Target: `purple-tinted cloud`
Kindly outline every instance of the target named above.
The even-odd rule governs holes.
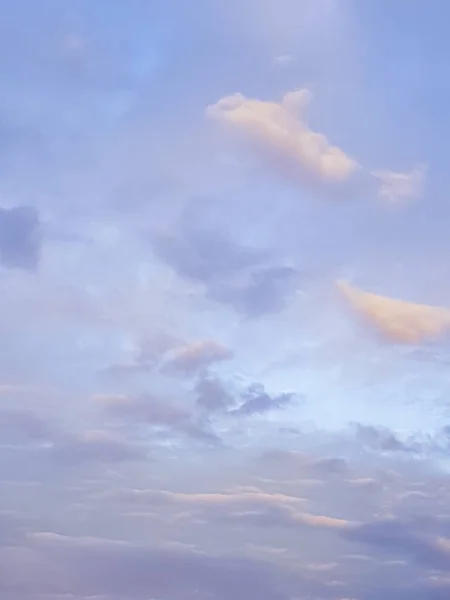
[[[15,268],[33,270],[37,267],[39,261],[42,239],[41,225],[38,213],[32,206],[23,206],[15,208],[0,208],[0,261],[6,268]]]

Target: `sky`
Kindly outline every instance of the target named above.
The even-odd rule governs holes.
[[[449,139],[450,7],[440,0],[107,0],[0,0],[0,597],[10,600],[444,600],[450,597],[450,268]]]

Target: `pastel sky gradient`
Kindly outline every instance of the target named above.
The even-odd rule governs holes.
[[[449,199],[450,5],[438,0],[261,0],[0,0],[0,598],[7,600],[447,600],[450,596],[450,211]]]

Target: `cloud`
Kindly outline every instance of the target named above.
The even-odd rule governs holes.
[[[0,597],[9,600],[345,600],[441,600],[450,598],[449,569],[441,557],[421,560],[430,543],[442,554],[449,537],[450,478],[436,464],[447,464],[450,442],[447,430],[433,437],[446,410],[446,344],[439,344],[441,363],[425,362],[410,350],[362,343],[356,349],[370,353],[355,361],[353,344],[342,346],[340,315],[327,291],[329,273],[352,261],[376,271],[386,254],[395,257],[406,248],[417,255],[412,238],[420,229],[425,247],[413,275],[433,264],[428,279],[438,278],[446,247],[443,196],[438,188],[426,222],[413,210],[402,228],[369,204],[379,192],[387,203],[412,200],[418,174],[389,172],[413,151],[417,129],[414,111],[393,114],[406,105],[400,84],[386,107],[379,102],[379,90],[391,89],[389,79],[411,83],[411,64],[400,79],[391,69],[376,68],[368,91],[359,73],[365,66],[366,22],[383,30],[383,15],[345,0],[247,0],[184,2],[169,0],[90,3],[23,0],[4,4],[0,59],[2,86],[0,117],[0,280],[0,372],[6,381],[23,382],[24,390],[0,388]],[[375,543],[368,529],[388,514],[396,542]],[[296,81],[312,81],[319,101],[309,112],[310,92],[282,93]],[[394,162],[365,164],[363,158],[384,155],[386,147]],[[321,196],[352,198],[348,203],[314,203]],[[430,159],[440,186],[440,152],[434,152]],[[218,130],[238,143],[225,149],[215,135]],[[411,519],[440,515],[432,527]],[[107,364],[127,375],[105,378]],[[364,550],[366,562],[345,558]],[[418,37],[395,29],[395,39]],[[215,103],[236,89],[245,93]],[[366,370],[378,381],[369,390]],[[128,493],[127,500],[112,497],[119,490]],[[365,421],[349,432],[348,421]],[[406,434],[396,431],[399,414]],[[361,242],[369,220],[372,233]],[[389,236],[382,254],[380,236]],[[372,174],[372,164],[387,170]]]
[[[0,547],[5,546],[13,545],[23,540],[23,537],[26,531],[25,527],[26,523],[20,519],[13,513],[6,511],[0,511]],[[0,588],[1,590],[1,583]]]
[[[287,266],[257,268],[240,276],[223,281],[214,281],[210,287],[209,294],[212,299],[230,305],[243,314],[256,317],[277,312],[283,309],[287,301],[298,288],[300,276],[295,268]]]
[[[161,375],[172,376],[193,377],[206,372],[215,365],[231,360],[234,352],[219,342],[207,339],[196,342],[184,342],[168,335],[148,336],[138,344],[130,360],[106,367],[106,373],[114,376],[131,375],[148,372],[160,373]]]
[[[261,213],[250,201],[244,210],[240,210],[236,199],[230,198],[230,211],[224,210],[224,201],[219,198],[207,199],[189,198],[182,208],[170,214],[165,224],[151,227],[144,234],[151,246],[156,257],[175,271],[178,276],[196,285],[198,290],[209,299],[228,306],[245,315],[256,317],[280,310],[305,280],[305,273],[298,270],[292,260],[284,256],[278,248],[278,240],[262,244],[257,237],[251,243],[248,239],[248,233],[243,227],[243,221],[260,221]]]
[[[55,438],[56,432],[52,425],[41,416],[26,410],[16,409],[0,409],[0,443],[18,445],[39,444],[49,442]]]
[[[29,270],[33,270],[38,266],[42,238],[41,225],[38,213],[35,208],[26,206],[21,206],[14,208],[0,208],[0,261],[6,268],[15,268]]]
[[[138,346],[131,360],[110,366],[106,369],[107,373],[114,375],[127,375],[138,374],[142,372],[159,372],[166,375],[177,375],[187,377],[191,377],[206,371],[215,365],[233,359],[233,352],[222,344],[216,341],[207,339],[196,342],[185,343],[167,335],[159,335],[144,339]]]
[[[145,456],[141,450],[125,441],[116,438],[107,431],[99,430],[94,430],[77,433],[71,433],[57,426],[47,419],[27,410],[11,409],[1,409],[0,414],[0,447],[4,445],[33,452],[39,448],[41,458],[51,464],[55,461],[66,466],[93,462],[106,463],[117,463],[141,459]]]
[[[349,472],[349,468],[348,461],[341,457],[316,457],[296,451],[290,450],[270,450],[263,453],[261,457],[263,464],[275,465],[278,470],[284,466],[291,474],[300,472],[305,473],[310,473],[316,476],[324,476],[337,475],[341,476]]]
[[[354,310],[360,314],[386,338],[393,342],[401,344],[416,344],[437,338],[446,332],[450,330],[450,310],[445,308],[418,304],[391,298],[364,291],[342,281],[337,284],[339,290]]]
[[[351,425],[357,442],[360,443],[368,449],[380,453],[402,453],[414,455],[430,456],[433,455],[447,457],[450,447],[450,435],[448,426],[439,429],[431,434],[422,435],[416,434],[409,434],[403,439],[395,432],[390,429],[385,427],[355,423]]]
[[[204,340],[196,343],[192,343],[174,351],[163,364],[164,371],[179,373],[186,375],[192,375],[200,371],[207,369],[213,365],[225,361],[230,360],[233,356],[232,352],[220,343],[210,340]]]
[[[249,417],[257,415],[263,415],[271,411],[282,409],[299,401],[299,396],[294,392],[286,392],[278,394],[271,394],[267,392],[264,385],[260,383],[254,383],[242,388],[241,386],[231,381],[226,382],[207,374],[198,379],[193,390],[196,397],[196,405],[203,411],[207,413],[213,413],[235,417]]]
[[[73,465],[99,462],[117,464],[131,461],[142,460],[145,458],[145,453],[141,450],[125,441],[114,438],[110,433],[100,430],[94,430],[85,432],[77,436],[69,436],[53,448],[52,454],[60,463],[68,465]]]
[[[373,171],[372,174],[380,183],[379,190],[379,195],[381,199],[390,205],[396,206],[404,204],[410,201],[421,197],[424,192],[427,169],[425,165],[419,165],[411,171],[403,173],[384,170],[380,171]]]
[[[388,552],[411,558],[418,563],[428,567],[446,570],[450,570],[450,538],[432,535],[427,531],[420,528],[414,527],[414,523],[409,523],[396,518],[392,518],[359,525],[355,525],[342,532],[343,536],[350,540],[372,545],[383,549]]]
[[[265,560],[250,558],[242,553],[230,556],[223,553],[211,555],[184,547],[180,544],[150,545],[91,537],[72,537],[44,529],[28,536],[28,545],[18,548],[8,549],[2,553],[2,574],[0,589],[10,600],[55,600],[78,599],[145,600],[149,598],[166,598],[170,600],[184,600],[191,597],[207,600],[247,600],[254,597],[263,600],[283,600],[306,597],[336,600],[357,598],[363,600],[429,600],[445,600],[448,596],[448,585],[443,574],[424,574],[398,563],[384,566],[380,562],[370,563],[369,574],[360,564],[357,575],[348,581],[340,564],[330,570],[323,568],[311,568],[312,560],[305,564],[296,560],[284,566],[282,560],[268,560],[271,553],[265,551]],[[302,547],[307,541],[302,539]]]
[[[173,438],[185,441],[197,441],[222,447],[226,440],[226,435],[235,429],[241,417],[248,418],[264,415],[272,411],[281,410],[299,401],[299,397],[295,392],[273,393],[267,392],[263,384],[257,383],[244,385],[237,379],[224,380],[208,370],[212,363],[211,357],[216,360],[216,347],[211,356],[209,347],[206,356],[197,356],[196,348],[191,357],[191,347],[186,355],[182,353],[178,365],[178,354],[174,365],[169,361],[170,368],[164,370],[165,375],[179,372],[190,377],[183,384],[182,398],[167,398],[145,393],[136,395],[100,394],[94,396],[113,420],[114,424],[125,428],[131,434],[143,431],[155,443]],[[228,356],[219,345],[219,361]]]
[[[26,529],[0,513],[0,592],[13,600],[74,597],[107,597],[115,600],[144,599],[150,596],[181,600],[189,596],[225,600],[253,597],[283,600],[304,595],[331,600],[350,598],[366,600],[424,598],[443,600],[450,589],[444,581],[431,580],[430,568],[439,570],[441,578],[448,571],[447,546],[450,527],[448,518],[428,517],[439,509],[445,513],[448,480],[441,474],[434,480],[422,480],[420,467],[411,461],[411,480],[400,470],[387,476],[375,462],[374,472],[383,489],[372,488],[364,495],[341,475],[351,469],[343,459],[281,451],[272,455],[277,478],[264,484],[272,490],[248,485],[255,480],[247,462],[220,461],[220,473],[215,462],[205,465],[206,455],[200,455],[202,466],[197,480],[195,471],[186,472],[186,462],[151,463],[151,473],[157,475],[155,487],[149,487],[148,469],[143,479],[132,476],[132,488],[126,470],[116,469],[120,481],[80,481],[58,490],[69,500],[64,527],[44,527],[49,518],[41,517]],[[397,502],[405,491],[419,489],[419,483],[428,491],[425,516],[371,520],[374,513],[387,509],[401,511],[404,505]],[[323,488],[304,484],[308,471],[327,475],[327,483]],[[355,554],[363,543],[367,549],[366,564],[349,559],[350,544],[355,544]],[[42,486],[37,486],[30,502],[41,513]],[[83,522],[69,520],[80,505],[83,511]],[[359,460],[358,469],[368,474],[369,466]],[[81,529],[86,537],[74,537],[68,532]],[[292,465],[291,475],[281,468],[283,461]],[[100,439],[95,431],[80,439]],[[162,476],[171,489],[159,485]],[[109,539],[103,539],[96,531],[104,531]],[[355,516],[355,510],[363,512],[366,517]],[[177,578],[169,577],[176,570]]]
[[[177,222],[167,229],[153,229],[149,235],[152,246],[157,256],[173,267],[180,276],[197,281],[208,283],[216,279],[225,278],[250,267],[254,267],[267,259],[267,252],[238,242],[218,228],[203,224],[201,220],[195,220],[195,202],[192,207],[188,207],[182,211]]]
[[[234,391],[221,380],[217,378],[208,377],[202,377],[195,383],[194,392],[196,396],[196,402],[199,408],[206,410],[208,412],[223,411],[225,412],[236,405],[236,400]]]
[[[267,493],[253,487],[251,491],[236,491],[209,493],[194,493],[172,492],[160,490],[145,490],[135,489],[123,490],[113,496],[121,501],[142,504],[149,506],[161,504],[165,505],[170,504],[174,506],[191,506],[195,508],[214,507],[228,507],[235,508],[239,510],[259,506],[288,506],[292,505],[297,506],[305,503],[305,499],[278,493]]]
[[[340,184],[348,180],[356,171],[358,167],[357,163],[339,148],[332,145],[324,135],[312,131],[305,120],[304,112],[312,97],[308,90],[301,89],[296,91],[287,93],[280,103],[249,98],[239,93],[222,98],[215,104],[208,107],[206,113],[208,117],[224,122],[243,134],[263,155],[276,169],[301,181],[321,181]]]
[[[354,428],[357,440],[370,449],[383,452],[401,452],[417,454],[426,449],[426,446],[414,440],[403,441],[393,432],[387,428],[368,425],[354,424]]]
[[[10,569],[0,585],[14,593],[18,590],[21,598],[26,599],[50,592],[50,597],[58,597],[93,598],[107,598],[124,600],[132,597],[141,600],[151,597],[162,597],[178,600],[191,597],[219,600],[258,598],[262,600],[287,600],[290,596],[284,593],[278,581],[279,570],[268,562],[241,557],[211,556],[193,551],[162,548],[95,538],[79,538],[56,534],[52,532],[43,532],[30,536],[30,548],[16,561],[9,557],[7,564],[16,565],[24,576],[19,576],[16,569]]]
[[[297,60],[297,59],[294,55],[290,54],[283,54],[276,56],[273,60],[273,64],[277,66],[284,66],[289,65]]]
[[[269,527],[306,528],[329,530],[344,530],[349,526],[349,522],[344,519],[302,512],[286,506],[278,506],[261,509],[256,509],[232,513],[223,516],[224,519],[231,522],[236,522],[243,526],[257,526],[265,528]]]
[[[377,452],[390,453],[403,453],[415,455],[442,457],[447,457],[450,449],[450,438],[448,426],[439,429],[431,434],[422,435],[416,434],[410,434],[403,439],[395,432],[386,427],[375,426],[371,425],[364,425],[356,423],[351,425],[357,441],[367,448]]]
[[[223,97],[218,102],[207,107],[206,113],[208,117],[224,124],[240,135],[273,170],[291,181],[316,188],[326,186],[329,192],[345,191],[348,196],[354,196],[355,192],[373,195],[374,180],[378,184],[377,195],[389,205],[400,205],[423,196],[427,169],[426,165],[419,165],[409,172],[395,172],[387,169],[370,171],[328,140],[326,136],[310,129],[305,114],[307,108],[312,99],[312,93],[307,89],[299,89],[285,94],[280,102],[268,101],[247,97],[240,93]],[[289,55],[281,55],[277,60],[277,64],[284,64],[290,60]]]
[[[181,277],[204,285],[207,296],[214,301],[225,304],[246,315],[259,316],[280,310],[288,298],[297,290],[302,277],[295,267],[285,264],[269,251],[240,242],[224,232],[217,226],[205,222],[205,217],[195,203],[190,203],[175,222],[165,230],[152,230],[148,235],[156,256],[164,261]]]
[[[100,399],[108,412],[118,419],[135,427],[152,429],[156,432],[161,428],[169,434],[174,435],[179,435],[209,443],[219,444],[219,437],[212,431],[208,423],[203,421],[190,410],[172,403],[166,399],[160,399],[149,394],[142,394],[136,397],[118,396],[106,396]]]
[[[276,493],[266,493],[256,490],[250,492],[204,493],[176,493],[163,491],[141,490],[125,490],[115,496],[122,502],[137,503],[149,507],[161,504],[183,508],[184,515],[187,508],[191,509],[192,513],[187,513],[191,519],[196,515],[209,520],[216,520],[237,521],[249,525],[291,527],[293,526],[341,530],[349,526],[348,522],[343,519],[308,513],[298,509],[304,502],[303,498]]]
[[[248,416],[258,414],[263,414],[273,410],[281,409],[291,404],[297,399],[297,395],[293,392],[288,392],[275,395],[268,394],[262,384],[253,384],[242,394],[240,406],[231,412],[232,415],[241,416]]]

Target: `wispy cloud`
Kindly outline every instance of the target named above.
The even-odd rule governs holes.
[[[423,196],[425,189],[425,183],[427,172],[426,166],[421,165],[414,168],[412,171],[403,173],[390,171],[374,171],[373,175],[379,182],[379,194],[381,199],[391,206],[401,206],[406,204]]]

